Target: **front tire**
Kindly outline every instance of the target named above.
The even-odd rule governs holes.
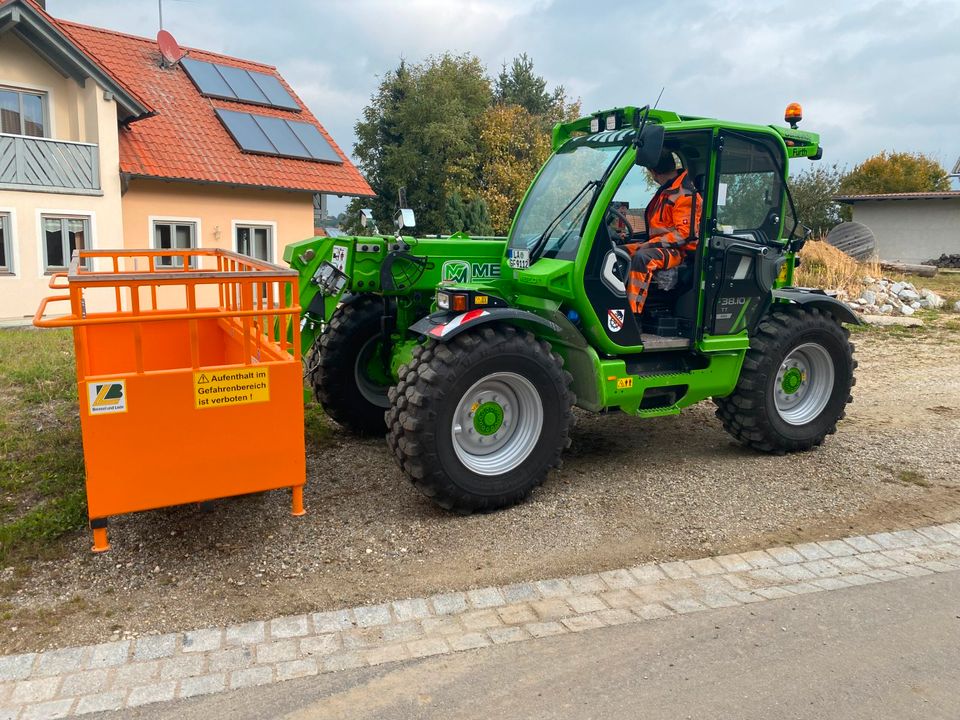
[[[830,315],[815,309],[806,310],[788,306],[771,312],[760,324],[747,352],[737,387],[730,396],[715,399],[724,429],[743,444],[759,451],[781,454],[786,452],[803,451],[821,445],[827,435],[835,433],[837,424],[845,415],[845,407],[852,399],[850,392],[855,382],[854,371],[857,365],[853,357],[854,348],[849,339],[849,331]]]
[[[388,442],[404,471],[419,490],[443,508],[463,514],[491,511],[519,503],[544,479],[551,468],[559,465],[562,451],[569,446],[573,399],[568,387],[573,377],[562,369],[562,360],[547,343],[511,326],[497,327],[486,326],[457,336],[446,345],[431,341],[415,349],[412,364],[401,369],[399,384],[390,390],[391,407],[386,414]]]
[[[384,412],[390,405],[387,392],[392,381],[380,360],[381,321],[383,316],[383,305],[379,298],[363,297],[337,309],[320,341],[319,354],[311,379],[316,396],[328,416],[353,433],[360,435],[382,435],[385,431]]]

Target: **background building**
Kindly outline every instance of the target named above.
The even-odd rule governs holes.
[[[876,239],[878,257],[883,260],[918,263],[937,258],[942,254],[960,254],[960,191],[923,193],[900,193],[877,195],[852,195],[836,196],[835,200],[852,206],[853,215],[852,220],[866,226],[872,230]]]

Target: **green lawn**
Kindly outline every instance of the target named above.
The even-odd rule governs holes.
[[[48,555],[60,536],[85,524],[86,518],[82,449],[77,404],[72,338],[70,331],[11,329],[0,331],[0,565],[5,566]]]

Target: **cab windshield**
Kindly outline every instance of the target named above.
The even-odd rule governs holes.
[[[509,240],[509,248],[531,250],[540,247],[539,257],[551,257],[572,260],[576,255],[588,213],[606,170],[624,146],[611,144],[598,147],[583,145],[567,150],[562,149],[549,160],[531,189],[513,227]]]

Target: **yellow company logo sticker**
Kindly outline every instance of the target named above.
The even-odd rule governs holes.
[[[194,373],[194,390],[195,408],[204,409],[270,401],[270,384],[269,369],[265,367],[252,368],[225,370],[207,370]]]
[[[629,389],[633,387],[633,377],[626,377],[622,378],[617,378],[617,390],[625,389]]]
[[[127,412],[127,397],[125,380],[108,380],[104,381],[88,382],[89,415],[94,415]]]

